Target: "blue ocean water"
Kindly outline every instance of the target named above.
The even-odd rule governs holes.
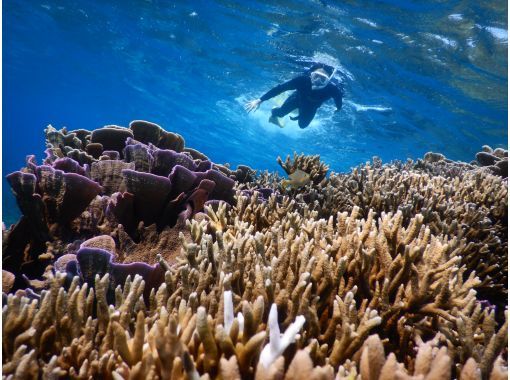
[[[376,156],[385,161],[421,158],[428,151],[441,152],[453,160],[471,161],[483,144],[507,148],[508,133],[507,104],[507,56],[508,42],[506,1],[355,1],[308,0],[246,1],[161,1],[155,0],[103,1],[11,0],[3,3],[3,176],[24,166],[25,155],[35,154],[40,162],[44,149],[44,129],[49,123],[58,129],[94,129],[110,123],[125,126],[133,119],[146,119],[184,136],[186,145],[202,151],[217,163],[246,164],[256,169],[278,171],[276,157],[294,153],[319,154],[333,171],[343,172]],[[269,109],[282,100],[268,101],[255,113],[246,115],[243,102],[260,96],[272,87],[301,73],[313,60],[337,66],[336,80],[344,82],[345,94],[343,111],[335,114],[333,102],[324,105],[309,128],[302,130],[288,120],[283,130],[268,123]],[[18,211],[8,185],[3,178],[2,219],[7,225],[17,219]]]

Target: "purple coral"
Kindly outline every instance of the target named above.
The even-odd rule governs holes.
[[[98,143],[88,143],[86,147],[86,153],[95,158],[96,159],[98,159],[101,155],[103,151],[103,147],[102,144]]]
[[[207,179],[203,179],[198,186],[189,197],[185,201],[186,205],[186,209],[179,214],[179,220],[181,223],[185,221],[184,220],[192,218],[195,214],[203,210],[205,202],[208,200],[210,193],[215,189],[215,183],[212,181]]]
[[[150,295],[151,289],[158,289],[160,285],[164,282],[164,274],[165,272],[163,268],[159,263],[153,266],[150,265],[143,262],[133,262],[135,263],[123,264],[111,263],[110,272],[111,277],[110,280],[115,286],[119,285],[123,286],[128,276],[132,278],[139,274],[143,279],[145,283],[144,291],[143,295],[146,303],[148,302]]]
[[[135,144],[129,144],[123,149],[125,161],[131,163],[131,162],[135,164],[135,170],[141,172],[149,172],[152,166],[153,158],[147,146],[139,143]]]
[[[161,127],[154,123],[142,120],[135,120],[130,123],[130,128],[133,132],[135,139],[141,142],[146,144],[151,143],[156,145],[160,138],[161,131]]]
[[[102,156],[107,157],[109,157],[106,159],[113,160],[119,160],[120,158],[120,153],[117,151],[110,150],[106,150],[102,152]]]
[[[88,178],[75,173],[64,173],[65,191],[60,209],[60,217],[63,222],[68,222],[79,216],[86,208],[89,204],[98,194],[102,192],[102,187],[98,184]]]
[[[36,177],[34,174],[17,171],[5,176],[10,185],[16,197],[17,203],[22,213],[27,219],[27,221],[31,228],[35,238],[38,240],[44,240],[48,231],[45,221],[45,215],[44,217],[45,208],[41,196],[35,192],[36,190]]]
[[[187,192],[194,187],[195,183],[197,183],[197,178],[196,173],[180,165],[176,165],[172,170],[169,176],[173,188],[172,193],[173,195],[177,195],[183,192]]]
[[[66,157],[64,158],[60,158],[55,161],[52,166],[56,169],[61,170],[64,172],[69,173],[75,173],[84,176],[86,173],[85,169],[76,161],[71,158]]]
[[[199,172],[204,172],[213,168],[213,163],[209,160],[200,160],[196,166],[196,171]]]
[[[186,192],[198,186],[202,180],[206,179],[214,182],[215,186],[210,196],[211,199],[217,199],[232,203],[234,194],[233,188],[235,183],[235,181],[227,177],[217,170],[211,169],[204,172],[194,172],[177,164],[172,171],[169,177],[173,186],[173,194],[177,194],[181,192]]]
[[[78,251],[76,256],[79,268],[83,281],[93,287],[95,283],[96,274],[102,277],[106,274],[110,274],[110,283],[108,295],[109,302],[112,301],[111,297],[113,296],[112,291],[119,285],[123,286],[128,276],[133,278],[137,275],[141,276],[145,282],[144,295],[145,301],[148,302],[150,292],[153,288],[157,289],[164,282],[164,270],[159,263],[153,266],[141,262],[137,262],[126,264],[114,263],[112,260],[113,256],[110,252],[103,249],[97,248],[82,247]]]
[[[153,154],[154,158],[153,170],[151,171],[155,174],[166,176],[170,174],[172,170],[175,166],[179,165],[191,171],[196,171],[197,168],[194,161],[186,154],[182,153],[178,153],[172,150],[157,149]]]
[[[7,178],[16,195],[20,208],[24,214],[28,216],[33,208],[29,203],[34,201],[33,196],[37,193],[44,203],[44,216],[37,216],[49,222],[56,222],[65,223],[69,222],[81,214],[89,204],[102,190],[101,186],[95,182],[84,176],[74,172],[66,173],[61,170],[56,169],[48,165],[42,165],[40,166],[35,166],[35,174],[19,172],[15,172],[7,176]],[[61,165],[68,169],[78,170],[79,165],[74,161],[70,159],[60,161]]]
[[[98,248],[93,248],[83,247],[78,250],[76,257],[79,266],[79,270],[82,276],[83,281],[92,286],[94,285],[95,277],[97,274],[101,277],[110,272],[110,267],[111,255],[108,251]]]
[[[129,234],[132,234],[136,226],[135,222],[134,213],[134,195],[130,193],[126,192],[122,193],[117,192],[112,195],[108,203],[106,213],[107,215],[111,215],[113,219],[117,220],[124,228]]]
[[[128,169],[124,169],[122,172],[126,186],[127,191],[134,195],[134,211],[139,220],[141,220],[147,225],[154,223],[161,214],[168,200],[172,185],[168,178],[148,173],[143,173]]]
[[[99,129],[94,130],[91,135],[91,143],[98,143],[102,144],[104,150],[113,150],[121,153],[125,145],[126,139],[130,137],[133,138],[133,132],[129,129],[117,126],[106,126]]]
[[[235,184],[235,181],[216,170],[212,169],[202,173],[197,173],[197,180],[207,179],[212,181],[215,183],[215,187],[210,196],[212,199],[216,199],[223,200],[231,204],[233,203],[234,191],[233,189]]]

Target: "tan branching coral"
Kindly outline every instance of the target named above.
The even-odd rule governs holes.
[[[299,155],[295,152],[291,163],[290,156],[287,156],[284,163],[279,156],[277,159],[278,164],[283,168],[288,175],[292,174],[298,169],[309,174],[311,179],[313,183],[318,184],[325,178],[327,173],[329,169],[328,165],[320,161],[320,156],[318,155],[308,156],[303,154]]]
[[[237,192],[230,205],[217,199],[194,213],[194,202],[204,204],[190,193],[164,194],[182,207],[170,225],[131,220],[123,213],[132,206],[133,196],[117,194],[112,201],[107,193],[119,191],[118,168],[93,158],[94,173],[106,187],[66,229],[49,228],[46,251],[38,259],[46,262],[69,255],[44,271],[44,279],[25,279],[28,289],[4,296],[2,346],[5,378],[212,379],[496,379],[507,378],[507,314],[501,306],[507,295],[507,185],[501,178],[482,170],[452,163],[440,156],[428,155],[423,163],[393,163],[385,166],[377,159],[346,174],[333,173],[326,179],[327,166],[314,156],[295,156],[279,162],[288,174],[298,168],[311,174],[314,183],[283,195],[279,193],[278,176],[267,173],[251,182],[252,171],[241,169]],[[51,162],[79,147],[93,140],[123,154],[112,135],[133,136],[132,145],[153,144],[187,152],[177,158],[191,165],[207,158],[185,147],[183,138],[146,121],[135,121],[130,129],[109,127],[95,133],[47,130]],[[108,214],[108,206],[124,218],[126,226]],[[68,245],[61,238],[65,233],[80,238]],[[181,171],[182,179],[196,180],[188,169]],[[130,272],[125,268],[143,268],[143,277]],[[108,167],[115,174],[103,176],[100,169]],[[217,170],[237,178],[227,167]],[[190,204],[178,203],[191,198]]]
[[[272,378],[285,373],[281,358],[288,361],[287,378],[294,378],[297,373],[313,373],[320,378],[344,378],[358,374],[363,378],[388,378],[398,372],[402,378],[422,375],[431,378],[449,378],[450,373],[480,373],[483,378],[503,367],[494,365],[506,344],[505,325],[497,330],[493,312],[477,303],[473,287],[480,281],[472,275],[466,278],[459,254],[463,246],[459,240],[433,235],[420,214],[412,218],[407,228],[402,227],[403,213],[385,213],[376,221],[372,212],[365,221],[356,206],[351,213],[341,213],[333,220],[314,219],[312,210],[302,214],[295,211],[298,206],[290,201],[285,208],[285,215],[278,217],[278,210],[264,211],[272,202],[261,203],[257,198],[246,198],[238,215],[221,211],[209,220],[188,223],[189,241],[183,240],[179,263],[173,267],[167,265],[167,281],[158,289],[152,291],[148,307],[142,299],[144,283],[139,277],[127,282],[123,289],[117,288],[115,306],[107,306],[106,295],[107,277],[97,280],[93,291],[75,280],[68,291],[60,288],[63,279],[59,273],[52,281],[52,286],[38,301],[11,295],[4,313],[4,352],[8,364],[36,349],[42,353],[46,364],[40,370],[77,376],[81,373],[98,376],[113,368],[117,376],[186,376],[239,374],[241,378]],[[272,302],[278,310],[277,324],[286,329],[302,314],[304,326],[295,343],[275,356],[258,374],[264,345],[270,342],[266,324]],[[253,217],[245,211],[248,206],[271,215],[271,227],[257,230],[243,219]],[[425,345],[420,341],[435,331],[438,337]],[[208,223],[220,223],[211,236]]]
[[[499,177],[480,171],[462,172],[460,176],[447,177],[435,176],[415,171],[411,163],[382,166],[375,161],[372,165],[359,166],[349,175],[332,174],[325,183],[318,186],[318,190],[313,190],[306,195],[307,203],[323,218],[335,217],[338,210],[349,211],[358,206],[361,214],[367,218],[371,211],[377,219],[384,213],[402,212],[402,225],[407,228],[415,214],[421,214],[423,218],[422,224],[427,225],[431,233],[461,240],[461,259],[468,272],[475,271],[480,278],[480,283],[476,286],[481,295],[494,301],[501,298],[506,299],[507,265],[508,261],[507,248],[507,220],[508,191],[506,183]],[[479,256],[484,254],[485,260],[481,261]]]

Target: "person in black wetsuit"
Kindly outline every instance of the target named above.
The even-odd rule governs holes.
[[[269,122],[273,123],[283,128],[282,122],[278,120],[296,109],[300,112],[297,117],[291,117],[292,120],[298,120],[299,128],[306,128],[313,119],[318,108],[326,101],[333,97],[336,105],[337,112],[341,110],[343,93],[342,89],[330,82],[336,70],[330,66],[322,64],[315,64],[304,74],[277,86],[270,90],[258,99],[250,101],[245,104],[245,109],[248,113],[257,109],[262,102],[270,99],[286,91],[295,90],[280,107],[273,108]]]

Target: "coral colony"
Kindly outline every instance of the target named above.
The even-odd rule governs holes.
[[[383,164],[376,158],[346,174],[331,173],[318,156],[295,155],[278,161],[290,178],[239,166],[235,169],[212,162],[202,153],[185,146],[184,138],[147,121],[133,121],[128,128],[109,126],[92,131],[46,128],[46,156],[40,164],[30,155],[24,168],[6,176],[23,216],[15,225],[3,230],[3,329],[2,333],[3,375],[6,379],[375,379],[507,379],[507,151],[485,146],[472,163],[454,162],[437,153],[427,153],[422,160]]]

